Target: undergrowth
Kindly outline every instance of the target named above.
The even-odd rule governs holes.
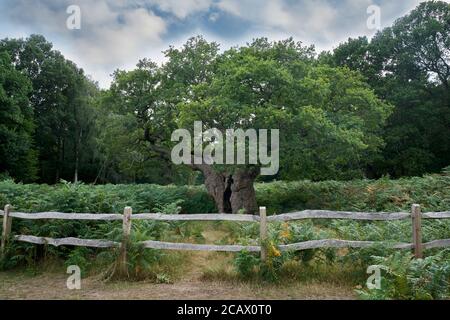
[[[234,254],[217,253],[203,272],[203,279],[212,280],[278,284],[296,281],[316,281],[358,287],[358,294],[365,299],[448,299],[449,251],[429,250],[424,260],[413,260],[407,253],[385,249],[390,242],[411,242],[411,221],[366,222],[342,220],[306,220],[300,222],[270,223],[268,240],[263,245],[268,254],[266,261],[262,262],[258,253],[244,251]],[[79,265],[85,275],[100,275],[104,279],[149,280],[170,284],[182,276],[191,259],[191,253],[145,249],[140,243],[149,240],[180,242],[205,243],[204,235],[205,227],[224,232],[215,244],[259,245],[259,229],[257,224],[228,222],[197,223],[185,222],[133,221],[133,229],[127,246],[128,252],[126,272],[116,272],[121,251],[117,248],[109,249],[54,247],[9,241],[4,257],[0,259],[0,270],[22,267],[33,272],[48,261],[60,261],[66,266]],[[412,203],[420,203],[423,211],[448,211],[450,207],[450,176],[445,174],[395,180],[386,178],[375,181],[363,180],[347,182],[278,182],[256,185],[257,197],[260,204],[267,206],[271,214],[306,209],[321,209],[355,211],[381,211],[388,212],[409,211]],[[152,185],[92,186],[81,184],[62,183],[56,186],[16,184],[9,180],[0,182],[0,204],[12,203],[16,211],[31,212],[50,211],[108,213],[121,213],[125,206],[132,206],[135,213],[156,212],[167,214],[215,212],[214,206],[203,187],[156,186]],[[122,222],[68,221],[38,221],[14,219],[13,233],[57,238],[72,237],[122,241]],[[321,239],[332,239],[380,241],[384,244],[362,249],[314,249],[290,252],[280,250],[280,245]],[[423,220],[423,242],[450,238],[450,222],[443,220]],[[365,290],[366,268],[376,263],[388,265],[391,271],[385,274],[381,291]]]

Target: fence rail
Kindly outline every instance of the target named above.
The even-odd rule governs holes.
[[[36,220],[50,219],[65,220],[123,221],[123,229],[124,239],[128,239],[131,231],[132,220],[177,221],[227,221],[260,223],[260,244],[267,240],[267,222],[284,222],[308,219],[342,219],[376,221],[390,221],[412,219],[412,243],[400,243],[369,241],[354,241],[333,239],[314,240],[278,246],[281,251],[296,251],[320,248],[365,248],[381,244],[387,248],[406,250],[413,248],[416,258],[421,258],[425,249],[450,247],[450,239],[435,240],[427,243],[422,243],[422,236],[421,219],[450,219],[450,211],[421,213],[420,205],[413,205],[410,213],[406,212],[389,213],[385,212],[358,212],[315,210],[308,210],[266,217],[266,208],[260,207],[260,215],[199,214],[181,215],[171,215],[152,213],[133,214],[130,207],[125,208],[124,214],[63,213],[57,212],[47,212],[33,213],[13,212],[10,205],[6,205],[4,211],[0,210],[0,216],[3,216],[3,226],[1,246],[1,253],[4,253],[5,247],[11,233],[12,218]],[[145,241],[140,243],[144,248],[167,250],[211,251],[236,252],[244,250],[252,252],[260,252],[262,260],[266,259],[266,250],[264,246],[224,245],[195,244],[187,243],[175,243],[156,241]],[[70,238],[64,238],[58,239],[28,235],[17,235],[12,238],[16,241],[57,246],[67,245],[101,248],[119,247],[122,251],[127,249],[123,243],[105,240]],[[126,251],[122,255],[126,257]]]
[[[131,217],[132,220],[144,220],[167,221],[225,221],[248,222],[258,222],[260,217],[252,215],[246,215],[214,214],[200,214],[178,215],[173,215],[150,213],[144,213],[142,214],[136,214]],[[9,216],[13,218],[36,220],[54,219],[57,220],[87,220],[112,221],[123,220],[123,214],[103,214],[81,213],[71,213],[49,212],[34,213],[10,212]]]
[[[289,213],[267,217],[267,222],[285,222],[297,220],[312,219],[343,219],[356,220],[379,221],[389,221],[411,219],[411,213],[403,212],[392,213],[382,212],[372,212],[374,213],[362,212],[330,211],[322,210],[304,210],[304,211]],[[130,219],[137,220],[174,221],[224,221],[247,222],[260,222],[260,217],[255,215],[235,214],[236,215],[224,214],[197,214],[173,215],[150,213],[134,214]],[[97,214],[89,213],[72,213],[50,212],[31,213],[15,212],[10,212],[9,217],[16,218],[34,220],[43,220],[47,219],[64,220],[87,220],[110,221],[118,221],[123,219],[123,214],[109,214],[101,213]],[[430,212],[421,214],[423,219],[450,219],[450,211],[445,212]],[[0,210],[0,216],[4,216],[4,211]]]

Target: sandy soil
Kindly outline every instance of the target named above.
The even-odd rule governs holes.
[[[262,286],[204,281],[197,279],[184,280],[171,284],[159,284],[144,282],[133,283],[129,282],[112,282],[106,283],[93,278],[82,279],[82,290],[68,290],[66,286],[67,275],[54,273],[31,276],[9,272],[0,274],[0,299],[99,299],[186,299],[190,300],[205,299],[231,300],[236,299],[328,299],[355,299],[354,294],[351,289],[324,284],[296,284],[287,287],[267,286]]]

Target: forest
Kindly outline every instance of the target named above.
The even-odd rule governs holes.
[[[221,121],[221,125],[232,127],[252,109],[261,116],[260,123],[248,123],[254,127],[275,126],[286,129],[281,131],[281,170],[272,180],[311,180],[368,178],[418,176],[428,173],[437,173],[450,164],[450,111],[449,12],[448,3],[427,1],[370,40],[365,37],[350,39],[331,52],[316,53],[314,47],[306,47],[291,39],[275,42],[263,38],[255,39],[245,46],[228,49],[207,41],[201,36],[190,38],[182,48],[169,47],[165,53],[167,61],[161,66],[148,59],[140,60],[133,71],[116,70],[110,89],[103,90],[78,66],[68,60],[42,36],[34,35],[24,39],[4,39],[0,41],[1,81],[1,124],[0,173],[19,182],[57,183],[61,180],[100,184],[115,183],[198,184],[203,180],[187,168],[172,165],[158,150],[170,143],[170,134],[174,128],[187,127],[194,117],[208,125],[213,121]],[[214,109],[206,111],[208,105],[214,105]]]
[[[201,35],[193,36],[181,47],[170,46],[164,53],[165,63],[159,64],[148,58],[137,61],[134,70],[115,70],[110,88],[103,88],[79,66],[69,60],[42,35],[0,39],[0,202],[26,212],[58,210],[64,212],[116,213],[131,204],[136,212],[160,212],[168,214],[233,213],[257,214],[259,206],[266,205],[270,215],[309,209],[386,211],[409,210],[412,203],[420,203],[426,211],[449,211],[450,169],[450,5],[442,1],[427,1],[376,34],[372,39],[365,36],[348,39],[333,50],[320,52],[291,38],[274,42],[268,38],[256,38],[244,45],[225,49]],[[376,293],[358,290],[359,297],[374,299],[449,298],[449,251],[445,250],[419,261],[379,248],[358,251],[352,249],[342,255],[333,250],[313,249],[286,256],[276,249],[276,244],[338,236],[351,240],[383,240],[390,235],[399,241],[408,241],[411,226],[401,222],[371,227],[363,223],[327,222],[279,225],[268,231],[273,236],[271,268],[262,270],[262,277],[273,281],[294,279],[304,273],[313,279],[351,287],[363,283],[365,267],[370,260],[400,268],[387,283],[390,289]],[[177,129],[193,130],[195,121],[201,121],[205,129],[279,129],[279,172],[271,176],[261,175],[261,164],[222,165],[196,164],[178,165],[171,162],[170,153],[175,144],[170,135]],[[13,244],[9,252],[14,259],[0,260],[0,269],[11,269],[50,256],[90,268],[103,259],[110,265],[118,253],[101,255],[98,250],[79,248],[74,250],[33,248],[24,244]],[[159,283],[171,283],[181,276],[175,267],[189,257],[180,253],[168,254],[150,250],[145,253],[133,246],[134,259],[130,265],[130,276],[139,279],[149,277]],[[61,237],[108,235],[113,240],[121,228],[113,223],[94,224],[77,222],[37,224],[25,222],[15,225],[16,230],[33,231],[35,235]],[[161,226],[143,222],[135,227],[134,240],[221,240],[205,235],[198,224],[168,223]],[[206,270],[202,279],[227,281],[234,277],[254,281],[259,259],[250,253],[242,252],[234,256],[212,257],[220,266]],[[251,227],[238,228],[225,223],[208,225],[227,235],[224,239],[251,244],[257,230]],[[444,222],[433,225],[426,221],[426,239],[449,237],[449,224]],[[397,279],[408,282],[411,277],[419,279],[408,287],[399,285]],[[439,280],[422,286],[419,281],[431,276]],[[154,266],[149,276],[143,270],[144,266]],[[235,272],[225,268],[226,263],[235,266]],[[357,272],[349,271],[350,266],[358,266]],[[336,270],[335,261],[343,264]]]

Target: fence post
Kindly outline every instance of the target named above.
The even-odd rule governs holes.
[[[120,269],[122,274],[125,275],[128,273],[127,262],[127,246],[129,241],[129,237],[131,232],[131,222],[132,208],[130,207],[125,207],[123,215],[123,237],[121,245],[120,262]]]
[[[260,207],[259,211],[260,215],[260,236],[261,256],[261,262],[265,262],[267,258],[267,254],[266,241],[268,237],[267,230],[267,220],[266,207]]]
[[[12,217],[9,216],[11,209],[11,205],[7,204],[4,208],[3,225],[1,241],[0,253],[2,257],[3,256],[5,252],[7,242],[11,232],[12,222]]]
[[[420,259],[423,258],[422,237],[422,231],[421,227],[422,223],[421,222],[422,218],[420,205],[416,204],[414,204],[413,203],[411,212],[412,222],[413,243],[414,249],[414,255],[416,259]]]

